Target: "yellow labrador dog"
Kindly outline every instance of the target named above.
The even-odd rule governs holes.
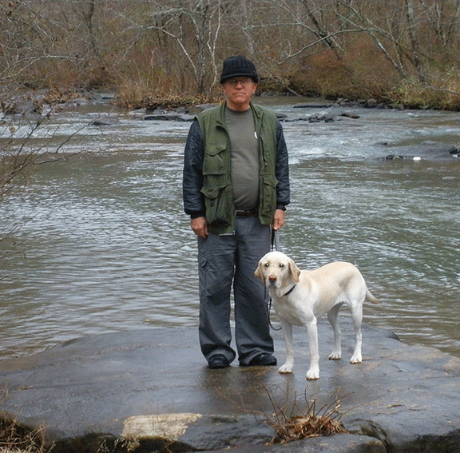
[[[308,335],[310,352],[310,367],[306,375],[307,380],[319,379],[319,363],[317,328],[317,319],[327,313],[328,319],[334,330],[334,344],[332,352],[328,357],[332,360],[341,360],[341,333],[337,318],[341,307],[344,303],[350,307],[355,330],[355,341],[354,352],[350,360],[351,364],[362,363],[361,351],[362,339],[361,329],[363,304],[365,300],[378,304],[379,302],[368,290],[364,279],[358,269],[350,263],[342,262],[334,262],[312,271],[301,271],[291,259],[281,252],[270,252],[260,259],[255,275],[262,280],[269,291],[275,310],[279,316],[284,335],[286,350],[286,363],[278,369],[280,373],[292,373],[294,364],[294,356],[292,334],[292,326],[306,326]]]

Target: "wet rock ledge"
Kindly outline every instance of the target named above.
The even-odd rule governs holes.
[[[55,443],[54,453],[95,452],[104,446],[105,451],[130,452],[172,451],[177,452],[205,451],[264,452],[438,452],[460,452],[460,359],[428,347],[404,344],[391,332],[363,325],[363,364],[349,364],[353,346],[352,325],[349,317],[342,317],[343,357],[342,361],[328,361],[327,356],[332,346],[332,331],[326,320],[319,321],[320,361],[320,380],[306,382],[305,375],[308,365],[308,345],[304,329],[295,330],[296,369],[292,375],[280,375],[275,367],[239,367],[236,362],[228,369],[208,370],[199,350],[196,329],[145,329],[80,338],[32,356],[0,361],[0,388],[6,392],[0,407],[2,417],[30,428],[43,426],[47,441]],[[289,412],[295,400],[299,411],[314,400],[317,409],[341,402],[337,410],[345,427],[351,433],[300,440],[284,445],[267,445],[276,433],[266,419],[283,410]],[[281,363],[284,359],[284,345],[281,332],[274,332],[276,355]]]

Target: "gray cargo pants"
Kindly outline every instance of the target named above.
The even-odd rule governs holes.
[[[215,354],[224,354],[231,364],[236,355],[231,345],[232,336],[230,325],[230,298],[232,283],[234,294],[235,340],[240,364],[246,365],[256,356],[262,353],[273,354],[273,340],[270,335],[268,317],[267,293],[262,282],[254,276],[260,258],[270,250],[270,226],[262,225],[257,217],[250,217],[237,217],[235,233],[231,235],[218,235],[210,234],[207,239],[198,238],[198,252],[200,299],[199,336],[202,353],[207,360]]]

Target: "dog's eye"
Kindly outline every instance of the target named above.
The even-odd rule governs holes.
[[[280,262],[279,267],[283,268],[285,266],[283,265],[285,264],[281,263]]]
[[[269,267],[271,265],[269,263],[265,263],[264,265],[265,267]]]

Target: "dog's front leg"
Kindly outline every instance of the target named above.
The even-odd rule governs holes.
[[[281,324],[285,342],[286,352],[286,360],[284,365],[279,368],[279,373],[292,373],[294,366],[294,352],[293,345],[292,326],[290,323],[280,318],[280,322]]]
[[[309,342],[310,356],[310,367],[306,375],[306,380],[312,380],[319,379],[319,361],[318,344],[317,325],[317,321],[316,317],[312,316],[312,319],[306,323]]]

